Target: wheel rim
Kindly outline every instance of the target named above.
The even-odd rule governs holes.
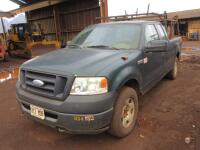
[[[135,113],[135,104],[133,98],[129,98],[127,99],[122,111],[122,115],[121,119],[123,127],[126,128],[128,127],[132,124]]]

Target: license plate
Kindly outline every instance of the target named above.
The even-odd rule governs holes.
[[[40,107],[32,105],[30,105],[31,115],[40,119],[44,120],[45,118],[45,116],[44,109]]]

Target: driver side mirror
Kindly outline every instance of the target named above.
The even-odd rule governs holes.
[[[145,48],[145,52],[166,52],[167,51],[167,47],[168,41],[164,40],[153,40],[155,41],[151,41],[146,44]]]

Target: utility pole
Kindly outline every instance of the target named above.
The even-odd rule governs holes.
[[[149,15],[150,6],[150,2],[148,5],[147,11],[147,15]]]
[[[1,18],[1,22],[3,31],[3,37],[6,42],[6,32],[4,23],[3,18]]]
[[[138,15],[138,7],[136,10],[136,18]]]
[[[128,15],[126,9],[125,11],[125,15]]]

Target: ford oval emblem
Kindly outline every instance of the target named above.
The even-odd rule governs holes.
[[[32,81],[34,82],[32,82],[34,86],[38,87],[42,87],[44,84],[44,82],[40,80],[36,80],[38,79],[34,80]]]

